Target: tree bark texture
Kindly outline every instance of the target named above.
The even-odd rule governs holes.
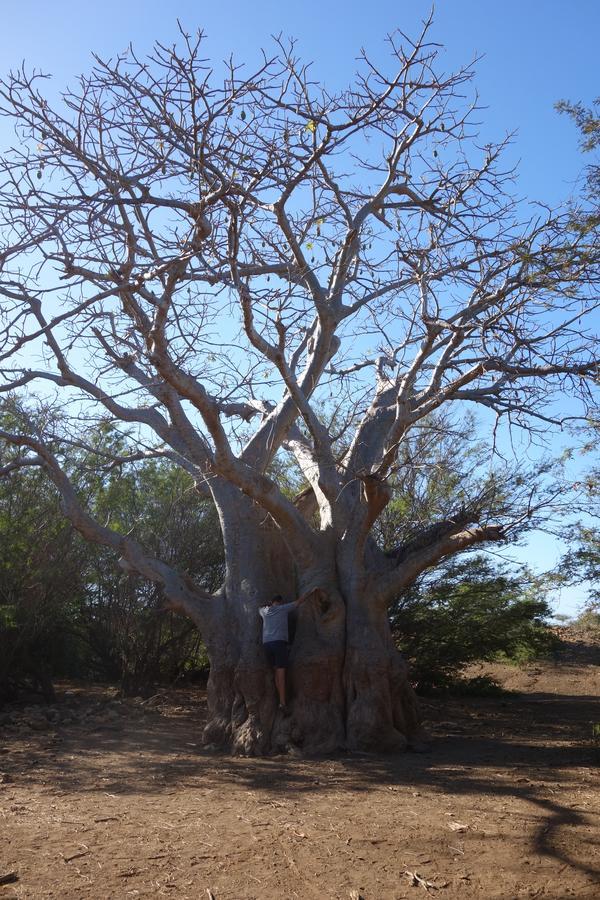
[[[306,754],[331,753],[340,750],[400,751],[419,741],[420,719],[417,701],[409,680],[408,667],[394,645],[385,609],[374,610],[367,592],[361,592],[338,572],[335,542],[323,535],[323,552],[316,567],[302,573],[296,585],[293,562],[279,531],[265,518],[263,510],[226,485],[218,498],[227,559],[227,575],[221,596],[214,600],[211,615],[200,623],[211,664],[208,686],[208,720],[203,735],[204,745],[246,755],[259,755],[296,750]],[[287,714],[279,711],[272,669],[268,665],[262,645],[262,622],[258,609],[276,592],[287,601],[314,587],[312,596],[290,616],[290,666],[287,672]]]

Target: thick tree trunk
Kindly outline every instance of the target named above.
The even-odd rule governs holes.
[[[224,658],[222,650],[226,644],[231,652],[234,644],[226,638],[210,644],[211,670],[208,688],[209,721],[204,732],[204,743],[247,755],[263,754],[272,751],[282,752],[295,748],[309,754],[331,752],[345,746],[344,697],[342,684],[343,654],[343,617],[339,612],[322,614],[318,600],[312,608],[306,607],[299,612],[291,654],[291,664],[287,674],[287,697],[290,714],[283,715],[279,710],[272,669],[267,664],[253,618],[258,617],[257,605],[242,623],[255,639],[236,643],[235,652]]]
[[[287,737],[289,743],[307,753],[330,753],[345,746],[345,704],[343,688],[343,674],[345,639],[345,605],[329,572],[311,572],[302,587],[320,586],[311,599],[298,610],[288,678],[291,716],[277,728],[277,738],[279,742]]]
[[[208,720],[203,737],[205,745],[249,756],[296,750],[309,755],[343,750],[400,751],[415,741],[419,733],[418,705],[408,679],[408,669],[393,643],[385,610],[373,610],[364,591],[340,583],[334,549],[324,536],[322,557],[313,569],[302,573],[300,584],[295,584],[293,563],[279,532],[266,521],[263,512],[228,486],[220,491],[218,500],[227,552],[227,577],[221,597],[216,600],[208,627],[204,621],[203,631],[211,665],[208,689]],[[273,675],[262,649],[259,606],[275,593],[281,593],[287,601],[315,585],[319,588],[289,619],[292,641],[287,683],[289,715],[279,712]]]
[[[261,642],[261,622],[258,611],[260,605],[277,591],[291,598],[295,590],[292,561],[284,543],[261,509],[229,484],[215,484],[213,490],[219,511],[226,553],[227,573],[221,596],[216,602],[211,627],[204,627],[204,636],[211,666],[208,687],[208,721],[203,734],[204,744],[248,755],[261,755],[269,752],[273,742],[272,735],[277,706],[272,673],[267,665]]]
[[[391,752],[421,747],[422,735],[418,703],[409,680],[408,666],[394,644],[386,611],[367,606],[354,597],[348,605],[347,616],[344,681],[346,701],[346,746],[350,749],[375,750],[383,752]]]
[[[282,752],[295,748],[309,754],[332,752],[345,746],[343,672],[345,639],[343,605],[333,592],[321,593],[291,616],[290,627],[293,636],[287,680],[287,695],[289,714],[283,715],[279,710],[272,669],[268,666],[261,643],[261,624],[256,600],[231,606],[227,599],[223,604],[230,613],[212,628],[207,644],[211,667],[208,688],[209,719],[204,732],[204,743],[246,755],[261,755],[271,751]],[[233,634],[231,624],[234,620],[238,624]]]

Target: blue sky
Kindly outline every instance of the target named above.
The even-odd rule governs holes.
[[[23,61],[53,75],[54,89],[59,90],[79,72],[89,69],[92,51],[111,56],[132,42],[142,55],[156,39],[168,44],[177,38],[177,17],[189,32],[201,27],[207,34],[206,55],[217,62],[233,52],[239,60],[256,61],[261,46],[269,45],[270,35],[280,32],[298,39],[298,53],[306,60],[314,60],[314,76],[335,88],[343,86],[352,77],[357,53],[362,45],[376,61],[386,56],[385,35],[397,27],[415,35],[431,4],[417,0],[371,0],[370,4],[347,0],[306,0],[292,4],[267,0],[217,2],[146,0],[105,0],[91,5],[74,0],[24,0],[20,3],[3,4],[0,37],[0,70],[4,72]],[[484,109],[480,114],[482,143],[501,139],[507,132],[517,131],[510,153],[513,162],[519,161],[518,192],[523,196],[557,203],[573,190],[583,165],[573,124],[554,110],[555,101],[563,98],[588,102],[600,92],[596,46],[600,35],[600,4],[595,0],[524,0],[498,3],[469,0],[437,0],[431,39],[446,46],[441,60],[449,71],[481,54],[475,83]],[[535,539],[523,553],[551,566],[557,556],[557,545],[544,536]],[[558,606],[560,612],[572,612],[581,594],[576,591],[567,591]],[[0,146],[8,141],[7,124],[0,120]]]
[[[132,41],[141,52],[149,48],[156,38],[169,44],[177,35],[176,18],[190,31],[200,26],[207,34],[207,56],[220,61],[232,51],[240,58],[252,60],[271,35],[280,32],[298,39],[301,56],[315,62],[315,74],[332,84],[343,85],[352,75],[356,53],[362,45],[376,58],[385,54],[384,36],[397,26],[414,35],[431,4],[417,0],[372,0],[369,4],[348,0],[306,0],[294,4],[261,0],[208,3],[189,0],[126,0],[87,4],[70,0],[25,0],[21,3],[3,4],[0,38],[0,68],[4,70],[24,60],[54,75],[57,88],[89,66],[90,51],[111,55]],[[477,87],[486,110],[482,112],[482,132],[487,140],[498,139],[508,131],[518,130],[513,157],[520,159],[522,193],[555,201],[565,195],[582,167],[572,123],[556,114],[552,105],[561,98],[590,100],[598,90],[597,42],[600,35],[600,4],[594,0],[532,0],[495,3],[472,0],[438,0],[432,38],[447,47],[443,57],[449,69],[469,61],[475,55],[484,55],[477,67]]]

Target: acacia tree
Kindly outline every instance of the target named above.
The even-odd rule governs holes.
[[[478,147],[472,119],[476,105],[463,98],[472,70],[439,73],[427,26],[415,42],[400,34],[388,39],[392,65],[388,74],[362,54],[359,72],[349,89],[332,94],[297,60],[293,45],[280,42],[252,73],[232,63],[218,77],[201,57],[202,37],[182,35],[181,48],[158,45],[146,60],[130,51],[111,61],[97,60],[90,73],[53,105],[45,98],[43,77],[20,69],[2,83],[0,111],[14,121],[19,141],[2,159],[2,299],[1,386],[16,425],[4,429],[5,473],[25,464],[43,466],[61,494],[64,512],[87,539],[113,547],[125,567],[161,584],[171,604],[193,618],[203,633],[211,663],[206,742],[251,754],[295,743],[308,751],[354,748],[400,749],[419,738],[419,709],[389,629],[387,605],[423,571],[462,549],[503,538],[506,519],[486,517],[479,497],[417,531],[408,520],[405,540],[387,553],[376,542],[373,526],[390,499],[389,477],[404,464],[404,446],[433,412],[459,404],[476,404],[521,424],[557,420],[552,400],[568,385],[585,397],[585,380],[599,370],[584,318],[595,306],[587,236],[567,232],[564,219],[540,208],[528,218],[509,194],[511,175],[502,168],[501,146]],[[93,519],[62,465],[81,418],[95,415],[139,426],[138,446],[116,463],[153,454],[167,456],[193,474],[199,491],[210,494],[218,510],[226,556],[226,580],[214,596],[146,550],[133,536]],[[292,655],[292,717],[277,714],[272,681],[261,651],[257,602],[275,591],[286,595],[317,588],[299,615]],[[54,390],[62,424],[43,426],[16,392],[40,384]],[[293,455],[307,488],[293,498],[276,477],[279,453]]]
[[[600,98],[596,98],[590,107],[585,107],[581,102],[575,103],[562,100],[556,106],[558,111],[571,117],[580,131],[580,149],[585,153],[591,153],[595,155],[593,161],[587,165],[584,173],[583,196],[580,200],[579,208],[575,210],[575,227],[588,231],[597,230],[600,220],[599,202],[600,198],[600,164],[598,160],[598,151],[600,147]]]

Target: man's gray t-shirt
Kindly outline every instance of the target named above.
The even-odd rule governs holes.
[[[296,607],[296,603],[293,602],[285,604],[267,606],[260,608],[259,612],[263,620],[263,643],[275,641],[288,641],[288,615],[290,611]]]

